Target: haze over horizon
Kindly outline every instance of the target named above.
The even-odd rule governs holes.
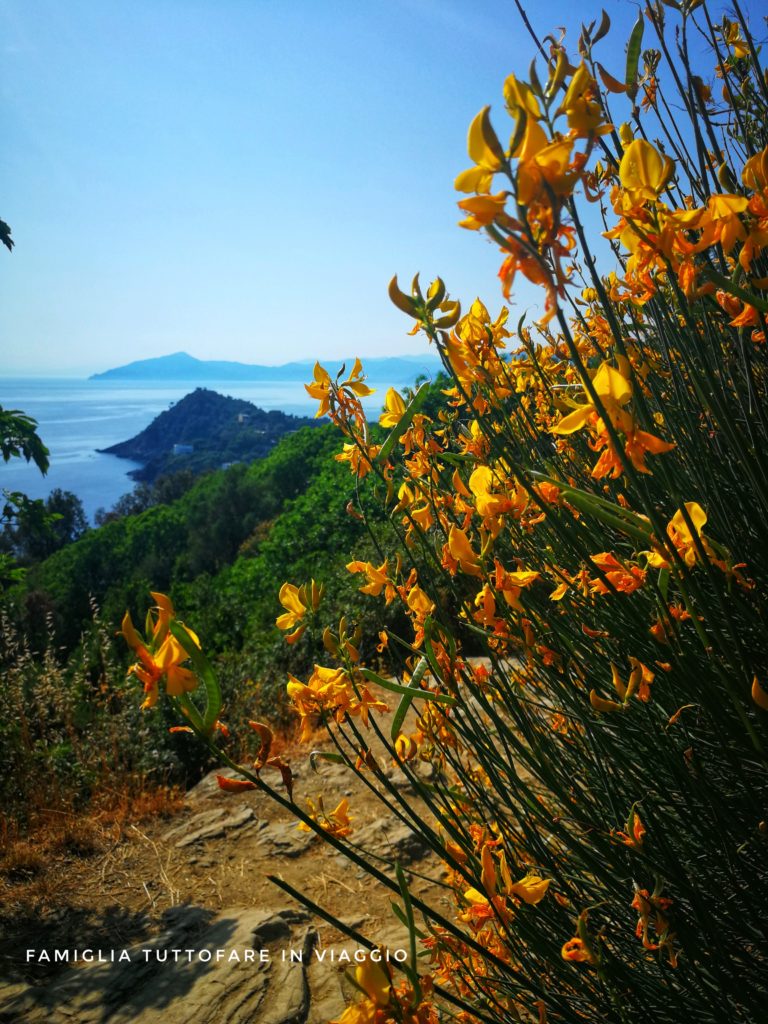
[[[502,85],[510,71],[525,77],[535,48],[512,3],[484,0],[399,0],[355,4],[348,0],[272,2],[139,0],[127,6],[86,0],[0,0],[5,75],[2,85],[4,159],[0,215],[12,228],[16,248],[0,252],[0,327],[4,374],[86,375],[134,360],[185,350],[199,359],[225,359],[269,365],[318,358],[329,363],[350,353],[372,356],[427,353],[426,341],[408,336],[410,324],[387,300],[387,283],[395,272],[405,284],[417,270],[426,284],[438,273],[465,307],[478,294],[495,314],[503,302],[497,280],[499,252],[479,235],[459,229],[453,177],[468,166],[465,132],[473,116],[487,103],[502,138],[511,125],[503,109]],[[602,59],[619,75],[637,6],[629,0],[598,0],[592,9],[542,0],[529,13],[540,36],[565,23],[573,52],[581,17],[599,17],[601,1],[614,22]],[[513,292],[511,320],[540,312],[539,291],[519,278]],[[757,0],[747,5],[756,19]]]

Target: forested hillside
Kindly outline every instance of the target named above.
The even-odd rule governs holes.
[[[333,459],[338,450],[338,433],[332,428],[304,429],[282,440],[268,457],[249,466],[239,465],[204,476],[178,500],[109,522],[30,569],[24,583],[9,594],[8,606],[22,617],[31,637],[42,643],[47,624],[52,624],[56,642],[71,650],[90,621],[94,600],[105,619],[118,624],[127,606],[140,616],[150,602],[148,591],[160,589],[179,597],[179,607],[194,609],[196,619],[207,632],[206,641],[216,649],[238,644],[274,622],[279,587],[288,576],[332,571],[343,564],[363,528],[345,509],[355,492],[347,471]]]
[[[27,570],[26,578],[4,595],[0,647],[7,685],[0,703],[3,788],[8,805],[23,806],[29,795],[22,783],[33,781],[37,766],[54,773],[66,799],[86,799],[104,771],[118,763],[135,769],[137,778],[194,779],[205,763],[201,749],[168,735],[164,716],[136,715],[136,678],[124,679],[131,655],[117,631],[127,608],[139,623],[151,603],[150,590],[167,592],[196,629],[216,664],[227,695],[229,719],[258,715],[267,706],[272,721],[288,721],[284,695],[287,671],[299,672],[321,657],[322,639],[310,629],[296,645],[286,646],[274,622],[281,609],[277,595],[285,580],[299,584],[312,577],[327,584],[325,608],[358,612],[371,648],[386,617],[358,591],[359,581],[344,569],[352,554],[378,557],[363,523],[346,509],[356,490],[347,466],[336,461],[340,441],[335,427],[323,426],[286,436],[264,460],[204,475],[179,499],[109,521]],[[142,751],[148,729],[154,737],[152,758]],[[37,717],[26,722],[26,707],[38,705]],[[29,772],[10,771],[26,764]]]
[[[245,400],[232,398],[203,387],[197,388],[153,420],[149,426],[134,437],[104,449],[108,453],[143,463],[142,467],[129,473],[135,480],[151,482],[161,475],[187,470],[194,472],[220,468],[236,461],[251,462],[267,455],[282,436],[305,426],[317,426],[317,419],[290,415],[277,410],[266,411]]]

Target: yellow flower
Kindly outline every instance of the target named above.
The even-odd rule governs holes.
[[[351,562],[346,565],[347,571],[351,573],[365,573],[369,582],[360,588],[360,592],[376,597],[384,590],[386,603],[390,604],[396,595],[396,591],[394,585],[387,575],[389,562],[385,559],[381,566],[377,568],[370,563],[357,560]]]
[[[518,81],[514,74],[510,74],[505,81],[503,89],[505,100],[511,113],[520,108],[525,111],[528,120],[541,120],[541,111],[535,95],[530,86],[526,83]]]
[[[716,194],[710,197],[707,206],[709,224],[705,229],[697,248],[707,247],[719,242],[726,253],[730,252],[736,242],[745,240],[747,236],[746,230],[739,216],[747,210],[748,202],[746,197],[727,194]]]
[[[159,696],[159,682],[164,679],[166,692],[169,696],[178,697],[195,689],[199,683],[193,671],[183,665],[189,656],[182,646],[169,631],[170,622],[175,618],[175,611],[169,598],[163,594],[151,592],[157,604],[147,615],[147,633],[151,635],[151,640],[145,642],[136,631],[129,612],[125,613],[120,631],[128,644],[136,653],[139,659],[127,672],[136,676],[143,684],[145,696],[142,708],[149,708],[155,705]],[[199,641],[195,633],[187,628],[187,633],[199,647]]]
[[[340,1018],[330,1022],[330,1024],[375,1024],[379,1018],[378,1008],[375,1003],[368,999],[363,999],[347,1007],[344,1011]]]
[[[447,546],[451,557],[457,562],[462,572],[474,576],[482,576],[479,557],[472,548],[465,532],[457,527],[451,526],[449,533]]]
[[[724,34],[725,42],[733,48],[733,54],[735,58],[740,59],[747,57],[749,54],[749,47],[746,41],[742,37],[739,25],[735,22],[727,22],[727,28]]]
[[[339,724],[348,716],[360,717],[363,725],[368,726],[370,711],[388,712],[388,706],[376,698],[366,686],[359,683],[354,688],[349,673],[343,668],[336,669],[315,665],[313,672],[306,685],[289,673],[287,687],[288,695],[301,720],[300,742],[305,742],[312,737],[312,722],[321,711],[329,712]]]
[[[363,383],[362,364],[360,359],[356,357],[351,374],[342,383],[340,387],[349,389],[358,397],[365,397],[373,394],[375,390]]]
[[[332,811],[326,812],[322,797],[318,797],[317,802],[307,797],[308,816],[328,834],[341,838],[349,835],[352,831],[349,813],[349,800],[344,797]],[[304,822],[300,822],[297,828],[308,833],[313,831],[309,825]]]
[[[593,387],[615,427],[623,429],[626,424],[622,409],[632,397],[632,387],[630,381],[607,362],[603,362],[598,369],[592,381]],[[563,435],[571,434],[585,426],[592,415],[598,414],[595,405],[591,402],[582,405],[566,416],[552,429],[552,433]]]
[[[434,603],[420,587],[417,585],[412,587],[408,594],[407,601],[407,605],[418,621],[422,621],[434,611],[435,607]]]
[[[674,515],[667,528],[667,533],[671,541],[682,557],[688,567],[693,567],[699,557],[693,533],[687,524],[680,508]],[[707,515],[697,502],[686,502],[685,507],[694,529],[696,537],[706,546],[706,542],[702,536],[702,530],[707,521]]]
[[[296,642],[303,633],[306,627],[303,621],[310,610],[317,611],[325,589],[323,584],[317,584],[313,579],[299,587],[286,582],[282,586],[279,593],[279,600],[286,611],[276,619],[276,627],[284,631],[296,629],[285,638],[289,644]]]
[[[310,384],[306,384],[305,389],[310,396],[320,402],[320,406],[316,414],[316,419],[327,414],[330,408],[330,400],[331,378],[327,371],[316,361],[313,373],[314,381]]]
[[[521,515],[527,504],[527,494],[520,484],[515,481],[515,489],[511,494],[505,490],[501,493],[497,493],[492,490],[493,486],[504,488],[505,482],[498,469],[494,470],[486,465],[480,465],[472,473],[469,480],[469,488],[475,499],[475,506],[478,513],[483,519],[498,516],[511,512]]]
[[[343,443],[343,451],[334,456],[335,461],[348,462],[351,470],[359,479],[363,478],[372,470],[374,461],[381,447],[377,445],[365,445],[361,440],[357,440],[353,443]]]
[[[465,899],[471,904],[477,906],[487,906],[489,902],[488,898],[480,892],[475,887],[470,887],[463,894]]]
[[[619,135],[622,146],[626,148],[630,145],[634,138],[633,130],[630,124],[624,121],[619,128]]]
[[[586,962],[592,964],[596,963],[596,959],[582,939],[577,936],[569,940],[562,946],[561,953],[562,958],[571,962]]]
[[[360,359],[356,357],[351,374],[343,382],[334,384],[329,373],[316,361],[313,373],[313,382],[304,385],[308,394],[320,402],[316,417],[321,417],[331,411],[333,401],[338,402],[342,407],[349,402],[349,395],[354,400],[371,395],[375,392],[363,382],[362,365]]]
[[[509,892],[519,898],[528,905],[537,905],[544,897],[549,887],[550,883],[550,879],[544,879],[535,874],[528,874],[517,882],[513,883],[509,888]]]
[[[661,154],[649,143],[642,139],[635,139],[626,148],[619,167],[619,175],[622,186],[627,192],[633,204],[638,205],[644,201],[656,199],[666,187],[674,171],[674,164],[670,158]]]
[[[279,593],[279,600],[286,611],[276,619],[276,627],[285,631],[293,629],[296,625],[300,627],[285,638],[290,643],[295,642],[304,631],[305,626],[299,625],[308,612],[308,608],[302,600],[299,588],[292,584],[286,582],[282,586]]]
[[[572,140],[556,140],[540,147],[526,159],[521,156],[517,179],[518,188],[517,199],[523,205],[529,205],[536,199],[547,200],[547,188],[557,196],[562,196],[570,193],[578,177],[578,170],[570,168],[571,153],[573,144]]]
[[[406,410],[406,405],[403,399],[394,388],[390,388],[387,392],[385,399],[385,410],[381,415],[379,419],[380,426],[385,427],[395,427],[400,421]]]
[[[504,154],[492,129],[488,114],[490,107],[487,106],[476,115],[469,128],[467,146],[469,155],[476,166],[459,174],[455,180],[455,188],[462,192],[489,193],[493,175],[501,169]]]
[[[359,986],[374,1003],[378,1007],[384,1007],[389,1004],[391,997],[391,982],[385,971],[379,962],[374,961],[368,953],[364,962],[355,968],[355,980]]]
[[[580,136],[586,136],[597,132],[603,120],[602,108],[598,100],[599,95],[596,84],[583,62],[572,76],[560,109],[567,115],[568,126]],[[603,134],[606,129],[610,130],[609,126],[604,126],[598,134]]]
[[[742,172],[742,180],[747,187],[755,191],[761,191],[768,188],[768,145],[762,151],[749,159],[746,163]]]
[[[472,196],[459,202],[458,207],[470,214],[467,218],[459,222],[459,226],[473,230],[477,230],[491,223],[504,214],[508,192],[501,192],[494,195],[484,194]]]

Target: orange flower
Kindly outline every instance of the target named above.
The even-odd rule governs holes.
[[[596,960],[582,939],[577,936],[570,939],[562,946],[561,953],[562,958],[571,962],[585,962],[591,964],[595,964]]]
[[[333,810],[326,812],[324,806],[323,799],[321,795],[316,801],[307,797],[308,816],[322,828],[327,834],[341,838],[351,834],[352,830],[350,823],[349,808],[349,799],[344,797]],[[304,822],[299,822],[298,827],[301,831],[309,832],[313,831],[309,825]]]
[[[178,697],[197,688],[198,682],[196,674],[183,665],[190,657],[170,631],[170,622],[175,619],[175,612],[169,597],[152,591],[156,604],[147,615],[148,631],[151,635],[150,640],[143,640],[136,631],[129,612],[125,613],[120,631],[126,641],[135,651],[139,660],[127,670],[143,683],[145,698],[141,708],[149,708],[155,705],[159,696],[159,684],[164,678],[166,693],[172,697]],[[199,646],[198,638],[192,630],[186,629],[188,636]]]
[[[605,577],[614,589],[622,593],[630,594],[644,585],[646,572],[635,565],[627,567],[618,561],[615,555],[609,552],[605,552],[590,556],[592,562],[604,571]],[[610,588],[602,578],[596,578],[590,581],[590,588],[593,593],[605,594],[610,592]]]

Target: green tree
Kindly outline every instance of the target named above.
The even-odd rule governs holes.
[[[52,491],[46,500],[25,501],[18,510],[13,524],[6,528],[6,544],[22,564],[32,564],[41,561],[66,545],[82,537],[89,527],[81,500],[74,493],[57,488]]]

